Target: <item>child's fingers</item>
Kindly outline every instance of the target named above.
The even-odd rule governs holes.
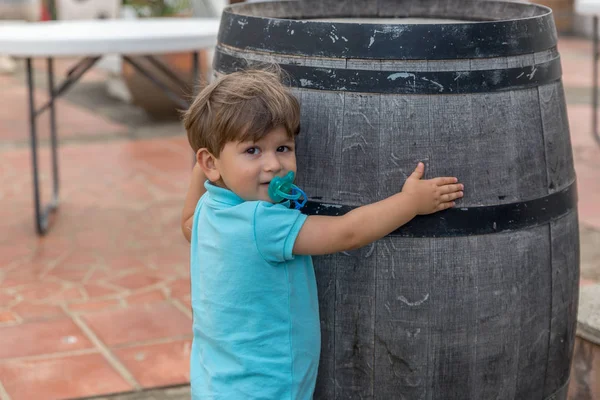
[[[446,194],[456,192],[461,191],[464,189],[464,185],[460,184],[451,184],[449,185],[445,185],[441,187],[439,189],[442,194]]]
[[[421,162],[419,162],[417,166],[411,175],[411,177],[416,179],[420,179],[423,177],[424,171],[424,164]]]
[[[459,192],[455,192],[447,194],[440,196],[440,200],[443,202],[450,202],[452,201],[463,197],[463,192],[461,191],[457,191]]]
[[[455,177],[437,177],[439,178],[434,178],[432,179],[435,184],[439,186],[454,184],[458,182],[458,179]]]

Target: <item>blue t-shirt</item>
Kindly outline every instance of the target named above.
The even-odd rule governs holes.
[[[215,186],[207,182],[205,186],[207,191],[198,202],[193,219],[191,246],[191,293],[193,312],[193,339],[190,374],[193,400],[307,400],[312,398],[317,374],[320,349],[320,331],[316,283],[311,256],[293,256],[292,251],[297,236],[307,217],[296,210],[289,209],[285,204],[273,204],[262,201],[245,201],[229,190]]]

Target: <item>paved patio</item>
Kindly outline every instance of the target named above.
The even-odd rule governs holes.
[[[60,140],[61,208],[48,236],[40,238],[35,235],[33,221],[32,189],[26,120],[26,94],[22,70],[13,76],[0,76],[0,311],[0,400],[64,399],[140,391],[152,388],[185,385],[189,380],[188,362],[191,340],[191,322],[187,244],[180,233],[179,217],[189,178],[191,156],[183,130],[179,122],[153,122],[136,108],[109,99],[104,92],[102,71],[95,70],[58,103],[58,123]],[[562,38],[560,44],[580,195],[579,205],[582,228],[582,279],[588,283],[600,280],[600,151],[590,133],[591,42],[582,39]],[[141,393],[128,398],[169,399],[189,397],[186,387]],[[50,193],[49,157],[45,149],[42,158],[45,199]],[[45,98],[44,75],[39,74],[39,101]],[[56,68],[65,72],[71,60],[63,60]]]

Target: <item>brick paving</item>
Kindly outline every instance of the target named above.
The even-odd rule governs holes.
[[[34,232],[25,89],[22,70],[13,76],[0,76],[0,253],[0,400],[86,398],[124,400],[189,398],[189,362],[191,323],[187,244],[180,233],[179,216],[189,177],[191,157],[181,125],[177,122],[152,122],[133,107],[108,99],[101,89],[104,74],[95,70],[58,103],[58,123],[60,139],[61,203],[58,217],[54,219],[50,234],[39,239]],[[590,131],[591,42],[582,39],[561,38],[560,47],[579,189],[579,206],[582,231],[582,283],[600,282],[600,148],[594,144]],[[51,183],[47,149],[41,152],[43,197],[47,199]],[[43,74],[38,73],[38,81],[42,83],[36,95],[40,102],[44,99]],[[71,60],[58,62],[57,71],[66,71]],[[47,130],[42,130],[42,139],[47,138]]]

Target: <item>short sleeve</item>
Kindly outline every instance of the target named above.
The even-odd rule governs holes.
[[[261,255],[267,262],[276,263],[292,260],[294,257],[292,253],[295,241],[307,217],[298,210],[290,209],[281,204],[273,204],[261,201],[257,203],[254,216],[254,230],[256,243],[258,250]]]

